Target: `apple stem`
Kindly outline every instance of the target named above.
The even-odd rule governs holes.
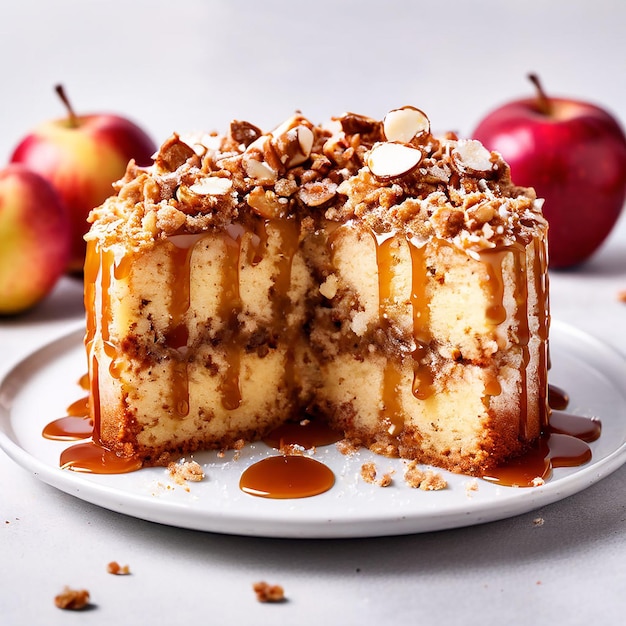
[[[529,80],[533,83],[537,91],[537,98],[538,108],[540,112],[546,115],[550,115],[552,112],[552,104],[550,100],[543,89],[541,82],[539,78],[536,74],[532,73],[528,75]]]
[[[63,85],[59,84],[55,86],[55,90],[64,104],[67,110],[68,114],[68,120],[70,127],[78,127],[78,122],[77,117],[65,92]]]

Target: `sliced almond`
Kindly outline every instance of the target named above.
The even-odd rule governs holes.
[[[385,136],[387,140],[407,143],[411,142],[414,138],[422,136],[430,132],[430,122],[427,116],[420,110],[414,107],[408,106],[390,111],[385,117],[383,123],[383,128]]]
[[[210,176],[212,177],[206,177],[200,180],[189,187],[189,191],[197,195],[223,195],[229,192],[232,188],[232,182],[230,179],[222,177]]]
[[[489,150],[482,145],[482,143],[476,140],[459,140],[456,146],[452,151],[452,157],[455,164],[460,171],[464,173],[483,175],[493,172],[494,164],[491,160],[491,154]]]
[[[308,159],[311,153],[314,139],[314,135],[311,129],[303,125],[299,125],[296,130],[297,132],[297,138],[300,150],[293,156],[289,162],[289,166],[292,167],[300,164]]]
[[[282,126],[278,129],[284,131],[279,134],[275,130],[272,136],[272,145],[282,165],[288,168],[298,166],[309,158],[313,144],[314,139],[313,130],[302,124],[284,130]]]
[[[250,144],[242,157],[242,165],[246,173],[250,178],[261,181],[275,182],[277,179],[277,169],[273,167],[266,160],[269,144],[271,137],[268,135],[262,135]]]
[[[265,162],[250,158],[247,159],[243,158],[242,163],[248,177],[260,181],[267,181],[269,182],[276,181],[278,173]]]
[[[371,150],[367,159],[367,164],[372,174],[378,178],[385,179],[400,177],[410,172],[419,165],[422,158],[422,152],[418,149],[402,143],[390,142],[376,143]]]

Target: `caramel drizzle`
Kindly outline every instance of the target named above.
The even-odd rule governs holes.
[[[548,261],[546,248],[542,242],[534,241],[534,248],[535,257],[538,261],[535,265],[535,289],[538,298],[537,307],[539,323],[537,334],[541,342],[539,350],[539,371],[541,377],[539,387],[540,392],[539,405],[542,412],[541,418],[542,430],[546,429],[550,418],[549,403],[549,389],[547,373],[550,366],[549,359],[549,327],[550,321]]]
[[[415,344],[415,348],[412,354],[414,371],[412,393],[417,399],[424,400],[431,396],[434,392],[434,376],[431,367],[428,363],[423,362],[432,339],[429,329],[430,319],[429,299],[427,291],[428,275],[425,259],[425,244],[419,245],[412,240],[407,238],[411,259],[412,271],[411,303],[413,315],[413,336]]]
[[[376,247],[376,259],[378,271],[379,311],[380,326],[386,331],[389,327],[389,318],[392,313],[390,309],[393,304],[392,291],[393,267],[394,263],[393,248],[396,233],[392,231],[380,234],[371,231]],[[404,428],[404,415],[400,395],[402,376],[400,368],[390,359],[386,357],[383,375],[382,388],[382,400],[381,415],[384,422],[388,424],[388,431],[390,435],[398,435]]]
[[[265,231],[270,226],[278,231],[281,241],[281,254],[278,260],[277,272],[274,276],[274,292],[272,300],[274,322],[279,331],[279,336],[286,348],[285,367],[285,378],[286,388],[295,394],[296,384],[295,359],[294,350],[295,342],[294,338],[298,330],[287,323],[288,316],[292,310],[293,305],[289,296],[293,259],[299,247],[299,241],[300,225],[294,218],[289,218],[284,220],[273,220],[265,223]]]
[[[506,321],[507,315],[505,304],[504,262],[512,254],[515,283],[513,290],[516,303],[516,324],[517,342],[522,351],[521,378],[519,393],[519,430],[521,438],[528,439],[528,366],[530,362],[530,338],[526,247],[521,243],[517,242],[500,249],[484,251],[478,257],[485,264],[488,274],[490,300],[486,312],[488,321],[495,327]],[[413,338],[416,346],[412,354],[414,369],[412,390],[415,397],[424,400],[433,394],[434,374],[430,365],[424,359],[432,339],[429,329],[430,315],[427,287],[429,278],[425,258],[426,243],[421,246],[407,236],[412,266],[411,302],[413,314]],[[393,254],[394,231],[380,234],[370,231],[375,242],[379,292],[379,318],[381,327],[386,330],[389,326],[389,308],[392,304]],[[389,434],[397,434],[403,430],[403,411],[399,393],[401,382],[401,373],[397,365],[387,360],[382,381],[382,419],[390,423]],[[543,373],[547,358],[547,324],[543,316],[547,313],[547,286],[544,279],[546,263],[545,253],[540,242],[534,242],[534,252],[539,261],[539,270],[534,277],[540,310],[540,326],[538,332],[541,342],[539,368]],[[542,373],[540,404],[542,423],[547,424],[547,381]],[[486,382],[485,393],[494,396],[501,394],[500,384],[495,377]],[[442,241],[438,245],[450,245]]]
[[[514,266],[513,273],[515,278],[514,293],[516,308],[516,323],[517,345],[521,348],[522,356],[522,362],[519,369],[521,378],[518,398],[519,406],[519,433],[523,439],[528,439],[528,366],[530,362],[530,353],[529,346],[530,336],[528,302],[528,293],[526,247],[519,243],[515,243],[495,250],[487,250],[479,253],[479,258],[487,267],[490,288],[490,303],[487,310],[487,318],[495,327],[506,320],[507,314],[504,304],[505,293],[504,276],[504,262],[511,255]]]
[[[238,339],[239,315],[242,309],[242,304],[239,285],[240,281],[239,270],[242,240],[244,232],[243,228],[232,228],[223,235],[225,258],[222,268],[222,284],[219,298],[218,313],[225,327],[225,338],[223,345],[226,361],[226,369],[223,375],[220,387],[222,405],[228,410],[235,410],[242,404],[242,398],[240,384],[241,358],[241,347]]]
[[[293,387],[294,374],[292,353],[293,349],[285,319],[291,306],[288,294],[291,283],[291,273],[292,261],[298,246],[299,226],[295,220],[271,220],[259,224],[254,232],[238,224],[232,224],[220,236],[223,242],[224,260],[222,267],[222,280],[218,296],[217,313],[223,325],[222,347],[224,351],[225,366],[219,388],[222,406],[228,410],[235,410],[242,405],[242,395],[240,383],[241,369],[241,354],[245,347],[242,342],[239,317],[243,309],[240,287],[240,268],[246,250],[245,260],[250,266],[261,262],[268,240],[268,228],[279,232],[282,249],[274,279],[272,298],[275,328],[288,350],[286,361],[286,375],[289,388]],[[205,235],[195,237],[186,236],[175,241],[172,237],[171,259],[172,271],[170,278],[171,304],[170,316],[171,322],[168,337],[168,345],[178,348],[187,344],[188,334],[185,317],[190,305],[191,260],[195,246]],[[183,360],[174,362],[172,380],[172,404],[179,415],[183,416],[189,413],[188,363]]]

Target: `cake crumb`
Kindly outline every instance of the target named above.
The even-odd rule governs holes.
[[[304,456],[305,452],[308,450],[301,445],[294,443],[281,443],[279,450],[280,454],[287,456]],[[315,448],[311,448],[310,450],[314,455],[315,451]]]
[[[117,561],[111,561],[107,566],[107,572],[114,575],[130,575],[130,570],[128,565],[121,566]]]
[[[345,456],[349,456],[354,454],[360,449],[360,445],[348,439],[343,439],[335,443],[335,447],[341,454]]]
[[[66,586],[62,592],[55,597],[54,601],[56,606],[61,609],[68,610],[81,610],[87,607],[90,601],[90,595],[88,591],[84,589],[73,589],[68,586]]]
[[[233,450],[234,448],[235,452],[233,456],[233,460],[237,460],[240,458],[241,452],[243,449],[246,443],[244,439],[237,439],[233,445]]]
[[[392,473],[385,473],[381,478],[377,479],[377,468],[375,462],[367,462],[362,464],[360,474],[364,481],[370,484],[375,484],[381,487],[386,487],[392,484]]]
[[[469,481],[468,480],[465,484],[465,488],[466,494],[468,497],[472,497],[473,493],[478,491],[478,482],[477,478]]]
[[[167,468],[170,475],[175,482],[181,485],[188,481],[194,482],[198,482],[204,479],[205,475],[200,465],[195,461],[185,461],[183,458],[181,461],[170,463]]]
[[[541,486],[545,484],[545,480],[543,478],[539,477],[535,477],[532,481],[532,486],[534,487]]]
[[[259,602],[268,603],[277,603],[285,601],[284,588],[280,585],[271,585],[264,581],[254,583],[253,589]]]
[[[424,470],[419,467],[416,461],[411,461],[408,465],[404,475],[405,481],[411,488],[418,488],[422,490],[429,491],[444,490],[447,486],[447,482],[442,475],[431,470]]]
[[[539,527],[537,526],[542,526],[544,523],[544,519],[540,517],[533,519],[533,525]]]

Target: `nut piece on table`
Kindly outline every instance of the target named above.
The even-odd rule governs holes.
[[[270,602],[274,603],[283,602],[286,600],[284,593],[283,587],[279,585],[271,585],[265,581],[254,583],[253,588],[259,602]]]
[[[59,608],[66,610],[81,610],[89,606],[90,599],[90,595],[88,591],[84,589],[71,589],[70,587],[66,586],[62,592],[55,597],[55,605]]]

